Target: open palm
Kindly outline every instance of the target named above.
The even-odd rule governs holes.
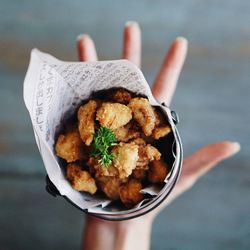
[[[240,147],[238,143],[226,141],[222,141],[213,144],[207,145],[190,156],[189,156],[184,159],[183,170],[180,178],[174,190],[165,202],[147,216],[152,220],[159,212],[159,211],[181,194],[190,188],[197,180],[200,177],[223,160],[239,151]],[[174,94],[178,79],[186,57],[188,43],[185,38],[179,37],[172,44],[164,59],[164,60],[157,76],[153,84],[152,91],[156,99],[160,102],[164,102],[169,105]],[[128,22],[125,27],[124,31],[123,58],[129,60],[140,67],[141,61],[141,32],[138,24],[134,22]],[[78,37],[77,45],[79,60],[82,61],[94,61],[98,60],[94,42],[88,35],[82,35]]]

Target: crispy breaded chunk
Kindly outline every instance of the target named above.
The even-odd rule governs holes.
[[[120,89],[113,91],[110,96],[110,97],[112,101],[127,105],[131,99],[131,94],[127,91],[123,89]]]
[[[87,159],[88,149],[84,145],[80,137],[79,133],[77,129],[75,129],[75,130],[67,132],[64,134],[59,135],[55,145],[55,149],[57,156],[58,156],[64,159],[68,162],[73,162],[77,160],[85,160]]]
[[[147,143],[146,142],[143,138],[137,138],[135,139],[134,139],[130,142],[133,142],[139,146],[146,146]]]
[[[158,139],[167,135],[171,132],[171,128],[170,126],[164,117],[162,113],[158,110],[154,109],[155,116],[156,118],[156,122],[155,127],[152,134],[154,139],[158,140]]]
[[[164,118],[161,112],[160,112],[154,107],[153,107],[155,118],[156,119],[155,122],[155,126],[157,126],[164,123]]]
[[[118,176],[119,174],[118,169],[111,164],[110,166],[106,167],[102,166],[98,161],[98,159],[94,157],[90,157],[89,161],[87,163],[88,167],[89,166],[91,174],[93,172],[94,172],[96,177],[101,176]]]
[[[128,207],[130,207],[136,204],[143,199],[143,194],[139,192],[142,188],[142,185],[139,180],[131,179],[129,182],[120,186],[120,191],[119,189],[120,197],[121,201]]]
[[[112,177],[102,176],[97,178],[97,183],[101,190],[111,199],[115,200],[119,199],[119,188],[121,184],[127,181],[127,179],[120,179],[116,177]]]
[[[157,140],[162,137],[166,136],[167,135],[171,132],[171,127],[168,125],[164,125],[166,126],[162,126],[154,128],[153,133],[153,138]]]
[[[100,123],[100,125],[111,129],[114,130],[118,128],[127,124],[132,118],[132,113],[130,109],[126,106],[122,104],[118,103],[103,103],[99,109],[97,111],[96,118]]]
[[[128,107],[132,110],[133,114],[133,118],[138,122],[141,127],[143,131],[146,136],[150,136],[155,126],[155,122],[156,120],[153,108],[150,104],[148,100],[145,98],[134,98],[130,100]]]
[[[138,158],[138,145],[132,142],[133,143],[123,143],[121,142],[111,150],[114,156],[113,163],[112,163],[115,168],[117,168],[119,175],[120,178],[129,177],[127,176],[131,175],[132,171],[136,166]]]
[[[148,172],[148,180],[152,183],[163,183],[167,175],[169,170],[168,171],[168,166],[161,160],[155,160],[151,162],[150,165]]]
[[[155,126],[158,126],[161,122],[160,117],[157,111],[154,109],[155,121]]]
[[[157,140],[162,137],[166,136],[167,135],[171,132],[171,128],[167,121],[164,118],[163,114],[154,108],[154,112],[156,119],[155,127],[152,133],[153,138]]]
[[[147,144],[145,140],[141,138],[137,138],[133,140],[130,142],[136,143],[134,144],[138,145],[138,155],[139,157],[136,166],[135,170],[141,170],[139,169],[147,170],[149,162],[155,160],[159,160],[161,156],[161,154],[158,150],[158,149],[153,146],[149,144]]]
[[[138,128],[134,122],[130,121],[129,123],[124,126],[118,128],[113,131],[116,137],[117,141],[122,142],[126,142],[132,139],[140,137],[140,133]]]
[[[87,193],[94,194],[97,190],[97,189],[94,178],[93,179],[89,173],[89,172],[82,170],[80,166],[76,164],[69,164],[67,167],[67,173],[66,171],[67,177],[70,181],[72,186],[75,190],[89,192]]]
[[[145,145],[147,146],[140,146],[138,152],[139,156],[139,160],[138,158],[136,169],[148,169],[148,163],[154,160],[159,160],[161,156],[161,154],[158,150],[158,149],[153,146],[149,144]]]
[[[78,118],[78,126],[81,138],[85,143],[86,145],[90,145],[93,139],[94,131],[94,123],[95,113],[97,106],[97,102],[93,100],[90,100],[89,102],[79,108],[77,116]]]
[[[113,161],[111,165],[107,167],[105,167],[99,164],[98,159],[91,157],[87,163],[89,167],[91,172],[95,172],[96,177],[104,176],[115,177],[123,178],[127,177],[131,175],[132,171],[136,166],[138,158],[138,147],[139,146],[134,143],[120,143],[114,147],[113,148],[111,152],[114,156],[114,157]]]
[[[135,168],[132,173],[132,177],[134,177],[136,179],[141,180],[145,179],[146,175],[146,170],[144,169],[139,169]],[[148,168],[148,167],[149,166],[145,167]]]

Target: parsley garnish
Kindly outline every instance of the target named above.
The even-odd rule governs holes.
[[[104,127],[100,127],[96,133],[94,134],[93,143],[93,150],[90,156],[99,157],[98,161],[102,166],[107,167],[110,165],[114,157],[114,155],[110,153],[109,152],[109,148],[112,146],[116,145],[116,139],[115,135],[111,129]]]

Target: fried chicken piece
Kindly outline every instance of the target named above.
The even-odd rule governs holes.
[[[132,142],[133,143],[123,143],[121,142],[111,150],[114,156],[113,163],[112,163],[114,167],[118,170],[120,178],[129,177],[127,176],[131,175],[132,171],[136,166],[138,158],[138,145]]]
[[[154,128],[153,133],[153,138],[157,140],[162,137],[166,136],[167,135],[171,132],[171,127],[168,125],[164,125],[166,126],[162,126]]]
[[[132,110],[133,114],[133,118],[138,122],[141,127],[143,131],[146,136],[150,136],[155,126],[155,122],[156,120],[153,107],[150,105],[149,101],[145,98],[140,98],[136,97],[138,98],[132,98],[129,103],[128,107]]]
[[[155,127],[152,133],[154,139],[157,140],[162,137],[166,136],[167,135],[171,132],[171,128],[170,126],[165,120],[162,113],[161,113],[155,109],[154,108],[154,112],[156,119]]]
[[[79,108],[77,116],[78,118],[78,127],[80,134],[81,138],[85,143],[86,145],[90,145],[93,139],[94,131],[94,126],[95,112],[97,108],[97,102],[93,100],[90,100],[89,102]]]
[[[116,137],[117,141],[126,142],[132,139],[140,137],[141,133],[140,133],[138,128],[134,122],[130,121],[129,123],[124,126],[118,128],[113,131]]]
[[[114,90],[110,95],[110,99],[115,102],[116,102],[127,105],[131,99],[131,94],[127,91],[123,89],[117,89],[119,90]]]
[[[121,201],[128,207],[131,207],[136,204],[143,199],[143,194],[139,192],[142,188],[142,185],[139,180],[131,179],[128,183],[121,185],[119,191]]]
[[[138,158],[138,145],[132,142],[133,143],[123,143],[121,142],[113,148],[111,152],[114,156],[114,157],[113,161],[111,165],[107,167],[103,167],[103,166],[99,164],[98,159],[97,159],[93,157],[90,158],[87,164],[89,167],[91,172],[95,172],[96,176],[106,176],[123,178],[127,177],[131,175],[132,171],[136,166]]]
[[[138,158],[136,169],[148,169],[148,163],[154,160],[159,160],[161,156],[161,154],[158,150],[158,149],[153,146],[149,144],[145,145],[147,146],[140,146],[139,149],[138,153],[139,155],[139,160]]]
[[[139,180],[142,180],[146,178],[146,170],[144,169],[139,169],[135,168],[132,172],[132,177]],[[145,167],[148,168],[148,167],[149,166]]]
[[[110,199],[115,200],[119,199],[119,188],[121,184],[127,181],[127,178],[123,179],[120,179],[116,177],[112,177],[102,176],[97,178],[97,182],[98,186]]]
[[[162,113],[158,111],[155,107],[153,107],[154,111],[155,119],[155,126],[157,126],[161,124],[163,124],[164,120]]]
[[[80,166],[76,164],[69,164],[67,167],[67,169],[66,174],[69,181],[70,181],[73,188],[78,191],[83,191],[87,192],[91,194],[94,194],[97,190],[96,184],[94,178],[93,179],[89,173],[89,172],[82,170]]]
[[[130,142],[132,142],[138,145],[139,146],[146,146],[147,143],[146,142],[144,139],[139,137],[139,138],[134,139]]]
[[[99,109],[97,110],[96,119],[100,122],[101,126],[103,126],[111,129],[114,130],[118,128],[127,124],[132,118],[132,113],[130,109],[126,106],[122,104],[118,103],[103,103]]]
[[[105,167],[100,164],[99,165],[98,159],[94,158],[95,157],[90,157],[89,162],[88,160],[87,164],[91,173],[96,173],[94,174],[98,177],[99,176],[118,176],[119,174],[118,169],[111,164],[110,166],[106,167]]]
[[[77,160],[87,160],[88,156],[89,150],[84,144],[81,139],[79,133],[77,129],[72,130],[74,131],[69,131],[64,134],[59,135],[55,145],[55,149],[57,156],[58,156],[64,159],[68,162],[73,162]]]
[[[159,160],[161,156],[161,154],[158,150],[158,149],[153,146],[149,144],[147,144],[145,140],[141,138],[137,138],[133,140],[130,142],[136,143],[134,144],[138,145],[138,154],[139,156],[136,167],[136,170],[142,169],[147,170],[149,162],[155,160]]]
[[[148,180],[152,183],[163,183],[169,171],[168,169],[169,169],[167,165],[161,160],[155,160],[151,162],[150,165],[148,172]]]
[[[147,144],[147,145],[144,152],[145,156],[148,156],[146,157],[150,160],[149,161],[155,160],[159,160],[161,156],[161,154],[158,150],[158,149],[153,146],[149,144]]]

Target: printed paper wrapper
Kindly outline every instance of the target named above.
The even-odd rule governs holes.
[[[141,192],[148,194],[152,197],[144,200],[135,207],[129,210],[125,210],[118,207],[106,208],[111,202],[109,199],[77,191],[72,188],[69,182],[65,177],[63,169],[60,167],[59,160],[54,151],[54,141],[56,132],[60,129],[62,121],[73,114],[81,102],[89,98],[92,92],[117,87],[123,87],[135,93],[147,96],[151,104],[155,106],[161,106],[152,95],[150,88],[141,71],[133,64],[126,60],[103,61],[93,62],[67,62],[61,61],[50,55],[33,48],[29,66],[24,83],[24,100],[30,115],[33,127],[35,138],[48,175],[51,181],[62,195],[67,197],[73,203],[78,207],[91,213],[110,214],[117,212],[123,213],[130,212],[141,207],[150,200],[165,192],[154,185],[144,188]],[[172,128],[175,142],[176,133],[176,129],[171,117],[171,111],[165,107],[164,111]],[[171,171],[165,180],[166,186],[175,169],[173,164]],[[174,158],[180,154],[180,149],[177,147],[172,153]]]

